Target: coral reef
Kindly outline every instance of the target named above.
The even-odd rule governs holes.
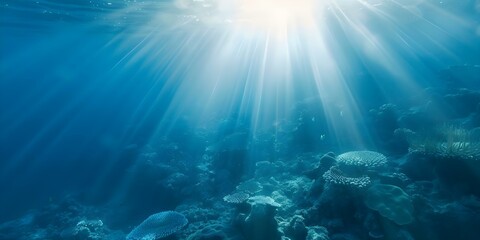
[[[385,165],[387,161],[386,157],[382,154],[377,152],[369,151],[351,151],[353,152],[348,152],[338,155],[336,159],[339,164],[342,164],[352,166],[364,167],[368,168],[372,168],[380,166]]]
[[[410,198],[402,189],[398,187],[393,185],[379,184],[375,184],[368,189],[364,201],[369,208],[379,212],[383,216],[391,220],[400,225],[408,224],[413,221],[413,206],[411,202]]]
[[[262,129],[254,136],[250,136],[245,124],[228,119],[212,123],[223,134],[217,135],[211,128],[188,132],[194,136],[190,147],[181,131],[152,145],[131,147],[139,151],[135,159],[121,174],[129,180],[111,187],[121,191],[117,195],[92,207],[85,197],[76,196],[49,202],[46,207],[0,225],[0,239],[11,240],[42,239],[91,239],[153,239],[157,238],[197,240],[302,240],[357,239],[476,239],[480,234],[477,226],[480,219],[480,132],[479,124],[480,104],[471,102],[460,109],[466,101],[478,101],[478,93],[461,89],[446,91],[427,89],[420,97],[423,105],[406,108],[402,105],[384,104],[370,111],[373,137],[377,141],[372,148],[361,146],[334,146],[321,116],[322,112],[307,103],[295,105],[299,118],[293,121],[281,120],[270,129]],[[448,111],[444,115],[436,116],[442,103]],[[111,193],[106,183],[98,192],[106,189]]]
[[[182,214],[172,211],[166,211],[151,215],[146,219],[139,225],[132,230],[127,236],[127,240],[142,240],[163,238],[173,234],[184,227],[188,222],[187,218]]]
[[[344,185],[354,186],[359,188],[363,188],[368,186],[371,182],[370,177],[363,175],[365,176],[357,177],[351,177],[345,176],[345,175],[339,168],[334,166],[324,173],[323,177],[325,181],[330,183]]]

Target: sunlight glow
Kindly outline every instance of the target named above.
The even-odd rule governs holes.
[[[98,203],[113,211],[100,216],[125,217],[125,222],[113,221],[118,228],[129,226],[140,216],[156,209],[185,208],[191,201],[183,201],[183,197],[194,197],[193,205],[218,194],[229,194],[239,182],[268,171],[266,181],[285,180],[292,185],[297,179],[288,169],[300,173],[324,153],[374,149],[398,156],[407,151],[404,136],[398,136],[395,129],[407,127],[426,132],[435,120],[444,121],[451,118],[453,123],[474,128],[479,118],[472,103],[454,112],[464,97],[476,97],[476,93],[466,88],[453,92],[449,90],[465,86],[478,87],[480,57],[480,0],[147,0],[33,1],[7,0],[0,3],[0,190],[0,210],[27,203],[35,207],[44,202],[55,207],[53,199],[67,194],[66,204]],[[1,210],[0,218],[11,222],[0,223],[0,232],[35,215],[27,211],[25,217],[10,221],[6,216],[14,215]],[[273,170],[286,172],[276,180],[268,176]],[[3,189],[11,190],[12,200],[5,198]],[[163,193],[174,194],[172,200],[163,197]],[[191,186],[186,183],[189,178],[197,183]],[[187,236],[191,228],[178,236]],[[116,231],[104,235],[117,236]]]
[[[237,20],[241,23],[245,23],[253,27],[265,29],[284,29],[290,26],[295,27],[313,25],[314,21],[314,9],[315,5],[313,0],[241,0],[237,8]]]
[[[148,109],[148,113],[139,111],[135,119],[147,119],[144,115],[155,115],[156,110],[161,108],[165,116],[151,133],[152,139],[170,131],[172,119],[181,119],[187,115],[201,127],[210,126],[215,129],[214,116],[239,119],[248,125],[250,134],[255,136],[273,125],[281,133],[282,124],[307,118],[299,117],[298,108],[313,101],[318,113],[325,116],[324,123],[318,125],[319,136],[324,135],[327,140],[340,146],[352,145],[358,147],[370,144],[366,128],[360,120],[369,106],[358,104],[366,98],[373,103],[396,97],[396,92],[416,96],[422,89],[417,79],[429,79],[431,75],[423,61],[438,55],[455,57],[449,47],[460,38],[476,31],[477,24],[459,17],[439,4],[422,0],[392,1],[388,0],[175,0],[175,4],[160,11],[147,23],[134,31],[134,38],[129,31],[119,35],[109,44],[120,44],[119,49],[128,49],[111,70],[123,77],[123,71],[137,65],[139,74],[151,80],[152,89],[139,108]],[[359,95],[364,89],[384,93],[370,96]],[[158,105],[147,104],[149,99],[158,99]],[[149,66],[151,75],[146,75],[142,66]],[[309,124],[320,123],[319,117],[315,117]],[[165,99],[170,99],[169,105],[162,105]]]

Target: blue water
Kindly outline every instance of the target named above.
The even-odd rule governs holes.
[[[393,129],[406,127],[418,131],[435,126],[454,125],[470,130],[480,127],[480,121],[474,120],[480,106],[477,98],[465,98],[456,105],[448,105],[440,100],[459,89],[480,91],[480,2],[476,0],[412,0],[404,1],[382,0],[318,0],[309,11],[309,23],[299,16],[289,17],[286,23],[267,25],[259,22],[274,6],[259,16],[243,15],[242,1],[188,0],[0,0],[0,222],[7,222],[60,201],[70,195],[84,205],[114,209],[140,203],[124,222],[111,220],[111,228],[127,232],[142,219],[159,210],[171,210],[190,200],[185,194],[170,202],[168,193],[141,187],[132,193],[128,188],[136,185],[136,166],[154,153],[152,160],[193,174],[213,148],[221,157],[243,162],[238,173],[231,170],[239,166],[219,166],[225,170],[214,179],[219,182],[207,198],[224,197],[240,182],[251,178],[259,161],[294,161],[305,154],[341,153],[353,150],[369,150],[381,152],[391,158],[400,159],[408,154],[408,146],[387,146],[393,138]],[[372,109],[378,109],[385,104],[395,104],[397,120],[372,119]],[[427,109],[428,116],[407,121],[416,109]],[[198,179],[191,174],[189,184],[193,187]],[[450,114],[465,105],[464,113]],[[128,198],[133,193],[140,199]],[[288,6],[289,11],[294,12],[296,8]]]

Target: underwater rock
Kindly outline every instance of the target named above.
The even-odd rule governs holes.
[[[188,236],[187,240],[223,240],[228,239],[227,235],[225,233],[225,226],[224,226],[220,224],[206,224],[206,225],[196,231]]]
[[[476,111],[478,103],[480,103],[480,92],[476,91],[468,90],[470,89],[460,88],[455,93],[444,95],[444,101],[448,104],[449,108],[456,114],[451,118],[463,118]]]
[[[59,202],[54,202],[39,211],[32,212],[16,220],[0,224],[0,239],[5,240],[37,240],[54,239],[77,240],[123,239],[125,238],[125,234],[120,231],[113,231],[105,225],[103,221],[98,219],[98,216],[102,216],[105,210],[98,207],[87,207],[72,199],[72,196],[69,196]]]
[[[396,106],[390,104],[386,104],[381,106],[378,110],[370,110],[372,117],[372,124],[371,128],[373,132],[375,132],[378,138],[376,142],[378,147],[384,151],[389,153],[398,155],[408,153],[408,144],[404,138],[399,137],[396,133],[396,129],[398,129],[400,125],[399,122],[400,112]]]
[[[377,211],[384,217],[391,220],[399,225],[403,225],[411,223],[414,219],[413,214],[413,206],[410,198],[408,194],[404,192],[401,188],[393,185],[379,184],[375,184],[368,189],[364,200],[365,204],[371,209]]]
[[[302,216],[298,215],[294,215],[294,216],[285,220],[281,221],[279,221],[279,231],[285,236],[292,240],[302,240],[306,239],[308,230],[307,229],[304,222],[304,218]]]
[[[413,237],[411,233],[405,230],[398,230],[393,237],[393,239],[404,240],[414,240],[417,239]]]
[[[189,221],[189,226],[196,222],[204,222],[217,219],[221,217],[223,213],[227,212],[229,208],[223,207],[219,204],[215,204],[214,206],[202,206],[198,203],[193,203],[189,202],[191,203],[179,205],[175,210],[180,213],[184,215]]]
[[[313,226],[311,227],[307,227],[308,232],[307,235],[306,240],[330,240],[330,238],[328,236],[328,231],[325,227],[317,226]]]
[[[412,181],[408,176],[397,169],[394,169],[393,172],[389,171],[378,173],[376,177],[377,177],[380,183],[398,186],[402,188],[407,186],[408,184],[412,182]]]
[[[232,218],[232,216],[236,216],[240,212],[236,209],[232,208],[232,204],[227,204],[223,201],[210,202],[206,203],[202,201],[197,202],[191,202],[180,205],[175,210],[180,213],[184,214],[189,221],[188,225],[185,228],[168,238],[175,239],[202,240],[231,239],[235,239],[234,236],[240,235],[239,230],[234,228],[236,227]]]
[[[34,224],[42,228],[47,228],[50,226],[62,227],[67,226],[75,226],[81,219],[85,212],[91,211],[70,196],[58,202],[54,202],[48,205],[35,215],[35,220]]]
[[[212,156],[211,170],[213,174],[214,183],[221,193],[229,192],[233,190],[237,184],[241,181],[242,177],[244,177],[248,162],[247,158],[248,152],[244,150],[232,150],[228,151],[223,151],[216,154]]]
[[[240,183],[236,188],[239,191],[248,192],[246,193],[254,194],[260,192],[263,188],[261,184],[259,182],[252,179],[245,181]]]
[[[279,186],[279,190],[274,192],[280,192],[286,197],[290,199],[294,202],[298,204],[297,205],[305,201],[313,183],[310,179],[309,179],[305,177],[302,176],[298,177],[292,178],[288,180],[284,180]]]
[[[163,181],[162,182],[163,187],[172,191],[178,191],[179,189],[183,189],[189,185],[190,181],[189,177],[182,173],[178,172],[175,173],[172,173],[172,174],[168,176],[168,178]]]
[[[280,163],[276,162],[262,161],[258,161],[260,162],[256,162],[255,167],[255,176],[258,177],[270,177],[278,175],[280,167],[282,166],[279,166]]]
[[[278,224],[275,218],[277,208],[282,206],[276,202],[272,198],[265,196],[253,196],[247,201],[251,207],[250,211],[241,224],[242,232],[244,236],[248,239],[255,240],[263,240],[265,239],[278,240],[282,237],[278,231]]]
[[[435,160],[423,154],[412,153],[407,155],[404,162],[400,164],[401,171],[405,173],[408,177],[416,181],[433,180],[437,177],[433,166],[435,166]]]
[[[314,206],[308,209],[304,216],[306,225],[318,225],[327,227],[333,233],[342,231],[346,224],[355,224],[356,220],[351,216],[355,216],[366,208],[363,205],[358,203],[362,201],[362,195],[363,189],[346,187],[332,184],[326,184],[324,190],[321,195],[314,198]]]
[[[435,171],[442,186],[447,190],[453,195],[468,195],[473,194],[480,198],[480,188],[477,186],[480,186],[480,160],[468,161],[460,158],[446,158],[444,159],[437,159]]]
[[[416,239],[474,239],[478,238],[480,231],[478,227],[478,222],[480,222],[480,211],[479,198],[473,196],[455,201],[443,199],[436,196],[426,196],[416,195],[414,199],[415,208],[422,209],[423,210],[418,212],[417,223],[412,226],[412,230],[411,232]]]
[[[329,152],[322,156],[319,161],[318,166],[314,169],[303,172],[304,175],[311,179],[315,180],[321,177],[328,169],[334,165],[336,161],[335,157],[335,153]]]
[[[64,230],[61,234],[62,239],[69,240],[100,240],[106,238],[106,230],[104,225],[101,220],[83,220],[78,222],[75,227]]]
[[[396,106],[392,104],[385,104],[376,109],[370,110],[370,114],[372,119],[372,129],[376,134],[379,139],[379,144],[382,148],[391,152],[399,153],[406,152],[407,148],[399,148],[398,143],[394,137],[394,131],[399,125],[397,120],[399,114]]]
[[[35,213],[28,213],[20,218],[0,224],[0,239],[11,240],[15,240],[19,239],[23,240],[32,239],[43,239],[48,236],[47,230],[42,228],[37,228],[37,230],[33,230],[32,228],[36,228],[35,225]]]
[[[220,231],[211,231],[211,230],[207,228],[204,228],[197,232],[191,235],[186,239],[191,240],[224,240],[229,238],[222,232]]]
[[[335,234],[331,234],[330,239],[331,240],[359,240],[362,239],[353,234],[349,233],[337,233]]]
[[[126,240],[152,240],[166,237],[173,234],[187,225],[188,221],[184,215],[177,212],[171,211],[166,211],[151,215],[146,219],[139,225],[132,230],[127,236]]]
[[[287,131],[288,131],[289,140],[287,142],[288,150],[285,154],[294,154],[304,152],[314,152],[319,150],[321,146],[325,146],[326,142],[329,142],[325,138],[326,121],[324,112],[319,111],[319,106],[312,101],[308,103],[300,103],[304,106],[298,105],[294,111],[297,117],[299,118],[293,119]]]
[[[216,153],[230,151],[243,151],[248,149],[249,142],[249,138],[248,133],[244,132],[238,132],[229,135],[225,137],[220,141],[214,144],[207,147],[205,151],[208,153]]]
[[[380,223],[376,217],[371,213],[369,213],[365,218],[363,223],[363,227],[368,231],[368,236],[373,239],[382,239],[384,238],[384,234],[381,227]]]
[[[137,161],[128,173],[130,180],[128,184],[124,186],[124,192],[122,197],[116,199],[119,201],[113,203],[118,208],[115,214],[112,218],[114,222],[115,227],[121,228],[130,226],[141,220],[147,215],[153,212],[159,211],[158,205],[163,207],[160,209],[172,209],[179,205],[184,198],[196,196],[194,191],[186,191],[189,187],[195,185],[192,183],[196,180],[191,177],[187,177],[186,167],[179,162],[168,165],[159,160],[153,161]],[[123,217],[118,217],[120,215]]]
[[[407,112],[401,115],[398,120],[400,126],[404,126],[405,127],[416,131],[422,129],[427,129],[435,125],[440,121],[445,119],[439,119],[438,115],[438,111],[432,107],[431,108],[427,103],[426,106],[412,108]]]

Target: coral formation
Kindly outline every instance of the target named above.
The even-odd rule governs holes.
[[[368,186],[371,182],[370,177],[366,176],[356,177],[351,177],[345,176],[345,175],[338,167],[334,166],[324,173],[323,178],[324,178],[326,182],[328,182],[341,185],[354,186],[360,188],[362,188]]]
[[[248,198],[249,200],[249,194],[244,192],[238,192],[236,193],[235,193],[228,195],[223,198],[224,201],[229,203],[233,203],[237,204],[245,202]]]
[[[471,131],[451,125],[446,125],[441,127],[437,127],[433,132],[423,134],[414,132],[408,129],[397,129],[396,133],[405,137],[409,144],[410,152],[425,154],[445,158],[457,158],[476,161],[480,160],[480,139],[473,130]]]
[[[311,227],[307,227],[308,231],[308,233],[306,239],[307,240],[327,240],[331,239],[328,236],[328,231],[325,227],[317,226],[313,226]]]
[[[409,224],[414,220],[413,215],[413,206],[410,197],[400,188],[396,186],[383,184],[376,184],[368,188],[366,194],[364,201],[369,208],[379,212],[383,217],[387,218],[400,225]]]
[[[350,151],[352,152],[348,152],[338,155],[336,159],[339,164],[344,164],[350,166],[356,166],[363,167],[372,168],[380,166],[385,165],[387,161],[386,157],[382,154],[377,152],[371,151]]]
[[[139,225],[132,230],[127,236],[127,240],[154,240],[159,238],[163,238],[173,234],[184,227],[188,222],[187,218],[184,215],[174,211],[166,211],[151,215],[146,219]]]
[[[277,208],[282,206],[276,202],[272,198],[265,196],[253,196],[247,201],[251,207],[250,211],[243,221],[242,220],[240,224],[242,229],[243,235],[248,239],[257,240],[269,239],[273,240],[281,238],[280,233],[278,231],[278,223],[275,218]]]

